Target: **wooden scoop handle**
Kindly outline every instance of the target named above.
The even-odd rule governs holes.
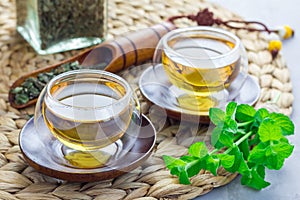
[[[155,48],[159,41],[162,36],[171,30],[176,28],[172,23],[168,22],[164,22],[153,26],[152,27],[136,31],[123,36],[118,37],[114,40],[107,41],[84,51],[79,54],[72,57],[56,64],[42,68],[24,75],[15,81],[11,87],[13,89],[21,85],[27,78],[32,77],[36,77],[39,73],[48,72],[66,63],[77,61],[84,66],[95,66],[99,65],[98,69],[106,70],[115,73],[120,71],[128,67],[142,63],[152,58]],[[37,99],[33,99],[26,103],[21,105],[15,104],[14,99],[14,95],[9,91],[9,101],[12,107],[20,109],[36,103]]]
[[[104,62],[108,64],[105,68],[106,71],[115,72],[115,73],[133,65],[137,65],[150,59],[152,59],[153,54],[158,43],[162,36],[171,30],[175,29],[175,26],[169,22],[165,22],[160,24],[155,25],[149,28],[143,29],[139,31],[130,33],[124,36],[119,37],[112,41],[109,41],[92,49],[85,57],[81,62],[82,65],[92,66]],[[98,56],[105,54],[106,56]]]

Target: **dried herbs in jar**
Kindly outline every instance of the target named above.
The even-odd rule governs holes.
[[[39,54],[46,54],[59,52],[86,47],[102,42],[105,37],[107,26],[107,0],[45,0],[16,0],[17,16],[17,30]]]

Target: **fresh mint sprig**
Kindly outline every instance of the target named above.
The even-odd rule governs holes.
[[[280,113],[270,113],[264,107],[256,111],[252,106],[245,104],[238,105],[234,102],[230,102],[226,107],[226,111],[216,108],[211,108],[209,114],[210,120],[217,126],[212,130],[211,144],[214,148],[210,153],[204,142],[198,142],[193,144],[189,147],[188,154],[179,158],[164,155],[163,158],[165,163],[171,174],[175,175],[179,177],[180,183],[185,184],[190,184],[190,178],[198,174],[201,169],[207,170],[216,176],[218,168],[222,167],[229,172],[233,173],[237,172],[241,174],[241,183],[258,190],[266,187],[271,184],[265,180],[265,168],[278,170],[284,165],[284,160],[290,156],[294,148],[289,142],[286,136],[294,134],[294,125],[290,118]]]

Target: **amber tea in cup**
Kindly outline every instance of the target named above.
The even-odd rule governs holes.
[[[154,62],[161,60],[164,69],[171,83],[185,92],[177,98],[179,106],[191,110],[197,110],[201,112],[207,112],[210,107],[214,107],[226,102],[230,93],[235,92],[237,95],[240,88],[245,80],[247,72],[247,57],[243,46],[238,37],[224,30],[210,27],[194,27],[190,28],[185,28],[174,30],[165,35],[161,40],[154,55]],[[234,80],[239,81],[238,86],[234,92],[230,87]],[[237,79],[238,75],[241,77]]]
[[[97,70],[79,70],[65,73],[56,77],[50,81],[45,90],[45,94],[41,97],[39,109],[46,125],[54,136],[65,146],[62,150],[68,164],[81,168],[90,168],[99,167],[108,162],[108,160],[115,156],[122,144],[116,142],[121,138],[128,128],[134,118],[139,117],[139,112],[137,109],[134,94],[127,82],[120,77],[108,72]]]

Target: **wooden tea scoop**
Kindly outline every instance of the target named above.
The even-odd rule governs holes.
[[[31,100],[24,104],[16,104],[14,101],[14,95],[11,91],[15,88],[21,85],[27,78],[32,77],[37,77],[38,74],[45,72],[49,72],[63,64],[78,61],[80,65],[85,66],[95,66],[100,65],[97,69],[104,70],[116,73],[128,67],[133,65],[137,65],[148,60],[152,58],[155,48],[159,41],[162,36],[171,30],[176,29],[173,23],[167,22],[163,22],[163,23],[155,25],[149,28],[144,29],[134,32],[130,33],[127,35],[119,37],[114,40],[107,41],[89,49],[84,51],[77,55],[53,65],[45,67],[29,73],[22,76],[14,82],[9,93],[9,101],[12,107],[19,109],[35,104],[37,100],[37,98]]]

